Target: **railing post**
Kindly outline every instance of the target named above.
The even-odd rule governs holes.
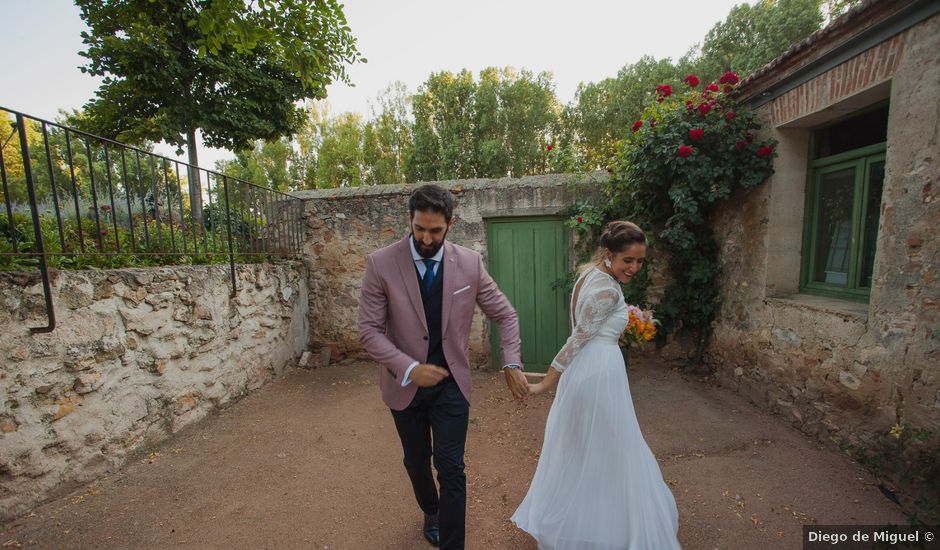
[[[230,267],[232,282],[232,298],[236,297],[237,293],[237,277],[235,269],[233,244],[232,240],[231,219],[229,200],[228,177],[223,174],[223,188],[225,201],[226,221],[226,226],[229,254]]]
[[[55,178],[55,174],[46,122],[42,122],[42,131],[49,174],[52,193],[52,197],[54,206],[61,249],[64,252],[66,248],[65,241],[65,236],[58,197],[58,191]]]
[[[20,114],[16,114],[16,121],[19,132],[20,143],[23,160],[24,172],[30,205],[36,246],[39,259],[40,269],[49,324],[44,327],[29,327],[32,333],[46,333],[54,330],[56,324],[51,292],[47,262],[41,228],[31,168],[25,118]]]
[[[4,198],[12,248],[14,253],[19,253],[19,248],[17,234],[12,211],[12,203],[8,187],[7,175],[5,170],[5,166],[2,143],[0,146],[0,183],[2,183],[2,190]]]
[[[66,145],[72,189],[76,218],[79,247],[82,254],[85,253],[84,237],[82,224],[78,186],[75,174],[74,157],[71,145],[70,130],[66,127],[65,132]]]

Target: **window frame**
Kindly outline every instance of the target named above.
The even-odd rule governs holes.
[[[865,208],[868,203],[870,187],[869,182],[872,164],[886,161],[887,141],[810,161],[808,175],[803,234],[803,257],[800,281],[800,293],[844,299],[856,302],[869,303],[871,288],[859,286],[865,231]],[[847,285],[814,281],[812,277],[815,270],[821,185],[821,178],[826,174],[846,169],[854,167],[854,179]]]

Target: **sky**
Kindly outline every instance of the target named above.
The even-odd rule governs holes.
[[[580,82],[595,82],[615,75],[620,68],[644,56],[679,58],[742,0],[669,0],[649,1],[623,0],[537,1],[525,0],[350,0],[343,8],[360,52],[369,61],[347,68],[354,87],[335,82],[327,90],[331,112],[355,111],[368,117],[375,99],[390,83],[401,80],[412,93],[434,72],[467,69],[476,74],[488,66],[524,68],[534,72],[549,71],[554,75],[557,96],[563,104],[571,101]],[[0,0],[0,65],[5,79],[0,88],[0,106],[48,119],[56,118],[60,110],[77,109],[93,97],[100,81],[78,70],[85,60],[77,53],[84,49],[80,34],[86,27],[70,0]],[[230,152],[200,148],[200,165],[211,168],[216,160],[233,157]],[[175,158],[173,147],[157,147],[162,154]]]

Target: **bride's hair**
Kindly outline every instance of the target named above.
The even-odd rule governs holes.
[[[604,255],[605,248],[609,250],[614,254],[620,253],[631,245],[637,244],[641,244],[645,245],[647,242],[645,234],[642,229],[634,223],[623,220],[616,220],[608,223],[600,237],[599,242],[599,246],[590,260],[586,263],[579,266],[578,271],[580,274],[587,269],[600,263]]]

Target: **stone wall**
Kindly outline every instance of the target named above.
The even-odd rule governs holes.
[[[366,254],[399,240],[408,232],[408,197],[416,185],[384,185],[380,186],[302,192],[297,194],[304,198],[307,223],[304,251],[310,291],[310,325],[319,327],[310,341],[313,348],[330,349],[334,359],[342,354],[362,351],[358,342],[357,312],[361,282],[364,273]],[[552,175],[493,180],[484,179],[435,182],[453,191],[458,201],[456,224],[448,237],[451,241],[479,252],[486,257],[486,220],[507,217],[558,215],[579,200],[596,194],[607,177],[605,172],[583,175]],[[487,324],[479,310],[474,322],[470,348],[471,365],[487,365],[489,354]]]
[[[306,345],[308,300],[304,268],[300,262],[237,266],[239,294],[233,300],[228,266],[196,266],[126,270],[55,272],[53,289],[58,325],[53,333],[30,334],[28,327],[46,325],[45,307],[37,275],[4,273],[0,279],[0,396],[0,517],[6,518],[119,467],[133,451],[146,447],[265,383],[295,361]]]
[[[910,424],[899,439],[917,447],[919,443],[910,439],[910,429],[936,430],[940,423],[940,246],[936,233],[940,219],[940,17],[935,16],[870,51],[766,104],[759,112],[779,142],[775,176],[756,191],[733,198],[714,224],[723,250],[722,308],[707,358],[723,384],[739,389],[755,402],[776,411],[804,431],[837,444],[892,452],[899,440],[887,436],[893,426]],[[890,97],[887,163],[871,298],[867,305],[798,294],[809,130],[829,117],[843,115],[878,100]]]

